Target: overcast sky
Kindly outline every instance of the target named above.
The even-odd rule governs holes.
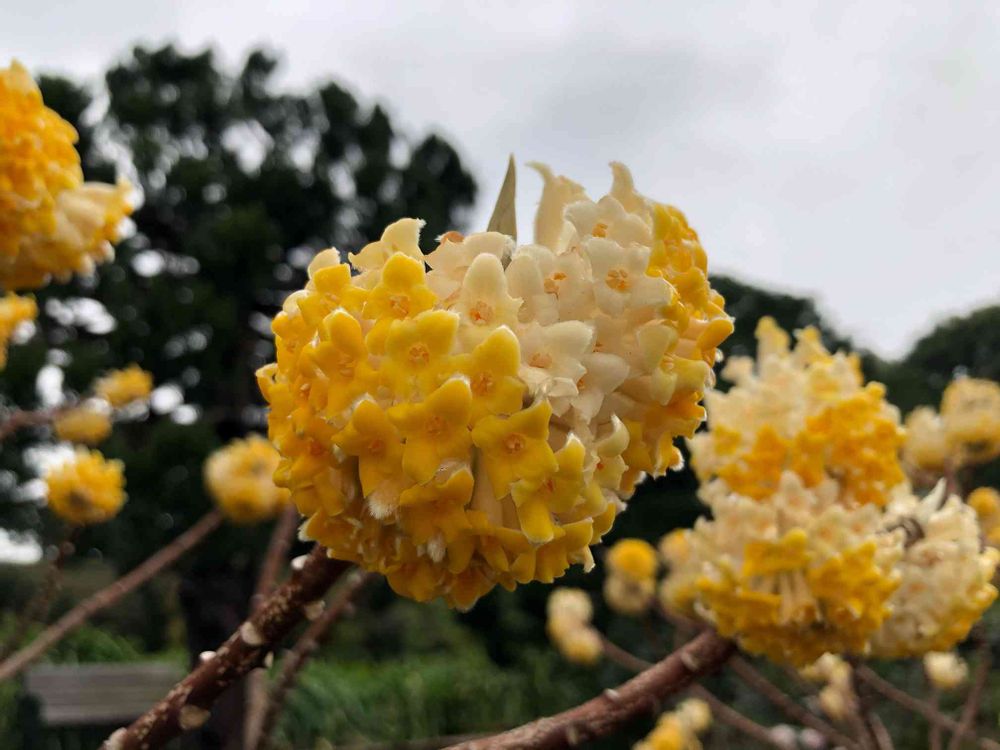
[[[707,246],[713,268],[770,286],[818,295],[824,311],[847,332],[884,355],[896,355],[940,318],[1000,299],[1000,8],[996,3],[854,3],[739,3],[452,2],[310,1],[211,3],[196,0],[149,3],[109,0],[80,3],[0,0],[0,55],[17,57],[30,68],[94,77],[133,43],[174,41],[191,50],[211,42],[235,63],[252,44],[266,43],[284,56],[283,81],[295,86],[335,77],[368,102],[378,99],[413,135],[438,130],[455,143],[478,177],[484,195],[475,218],[483,226],[507,156],[548,162],[599,196],[608,184],[607,161],[622,160],[633,168],[640,191],[684,208]],[[520,211],[521,236],[526,236],[538,184],[522,169]]]

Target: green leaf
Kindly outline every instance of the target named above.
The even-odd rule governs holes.
[[[497,201],[487,227],[487,231],[496,231],[508,235],[516,241],[517,237],[516,216],[516,167],[513,155],[510,155],[504,180],[499,193]]]

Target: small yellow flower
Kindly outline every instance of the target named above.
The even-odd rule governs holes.
[[[206,485],[219,507],[230,520],[237,523],[253,523],[268,520],[274,517],[284,508],[289,496],[288,491],[275,485],[273,475],[279,461],[279,456],[271,444],[260,435],[251,435],[247,438],[235,440],[211,454],[205,462],[204,473]]]
[[[336,445],[347,454],[358,457],[360,479],[362,491],[366,496],[372,494],[383,481],[398,476],[401,470],[404,447],[401,435],[388,416],[373,400],[363,399],[356,405],[348,425],[333,438]]]
[[[467,355],[463,355],[457,367],[468,377],[472,396],[472,418],[477,421],[485,415],[508,415],[520,410],[525,390],[523,383],[517,378],[520,362],[520,348],[516,336],[509,328],[501,327],[491,333]]]
[[[459,461],[468,454],[471,438],[468,427],[471,410],[472,398],[468,383],[464,379],[452,378],[428,395],[424,401],[411,404],[402,404],[389,410],[389,417],[399,430],[405,442],[402,458],[402,468],[415,482],[426,483],[432,478],[444,461],[451,459]]]
[[[923,656],[923,664],[925,673],[933,686],[940,690],[953,690],[965,682],[968,676],[968,664],[954,652],[929,652]]]
[[[654,578],[659,566],[655,549],[647,542],[641,539],[629,538],[620,540],[609,549],[606,560],[609,571],[613,574],[626,577],[634,581],[641,581]]]
[[[110,415],[99,407],[91,404],[86,404],[69,409],[59,414],[53,421],[53,428],[57,438],[64,441],[89,445],[96,445],[102,442],[111,434],[112,426]]]
[[[598,631],[591,626],[593,611],[589,596],[581,589],[557,588],[550,595],[547,604],[547,631],[551,640],[568,662],[589,666],[595,664],[603,654],[603,643]]]
[[[120,408],[135,402],[147,400],[152,391],[153,385],[152,375],[135,364],[124,369],[112,371],[97,379],[92,387],[95,395],[105,400],[114,408]]]
[[[710,727],[712,719],[711,711],[707,703],[698,699],[687,699],[677,706],[675,710],[661,715],[654,730],[643,740],[633,745],[633,750],[701,750],[702,746],[697,736],[702,734]]]
[[[558,469],[558,463],[548,441],[549,423],[551,408],[547,401],[541,401],[508,417],[486,416],[475,425],[472,434],[473,443],[482,450],[482,459],[496,496],[506,496],[512,483],[518,480],[539,480]]]
[[[989,380],[970,378],[958,378],[946,388],[941,400],[941,418],[944,424],[944,432],[957,466],[983,463],[1000,456],[1000,384]]]
[[[457,317],[452,313],[439,310],[422,312],[411,320],[400,320],[392,323],[385,341],[385,357],[380,371],[384,383],[394,392],[406,397],[417,391],[426,394],[435,389],[448,373],[453,370],[451,354],[458,325]]]
[[[72,458],[51,468],[44,477],[47,488],[48,505],[57,516],[73,525],[86,525],[103,522],[112,518],[116,515],[125,501],[123,466],[122,461],[105,459],[100,452],[78,448]]]
[[[37,305],[32,297],[15,295],[9,292],[6,296],[0,297],[0,371],[6,366],[8,345],[11,339],[23,325],[36,319],[38,312]]]
[[[420,313],[431,309],[435,301],[435,296],[427,286],[423,262],[401,253],[396,253],[389,258],[381,272],[378,283],[371,289],[363,308],[363,316],[377,321],[369,337],[369,346],[373,351],[380,352],[382,340],[392,321],[415,317]]]

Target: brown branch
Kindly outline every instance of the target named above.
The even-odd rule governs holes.
[[[66,531],[58,546],[56,556],[48,566],[44,579],[36,594],[32,597],[22,610],[10,635],[0,649],[0,662],[5,659],[21,645],[32,625],[37,622],[44,623],[52,603],[62,584],[62,574],[66,561],[75,551],[75,540],[80,530],[78,526],[71,526]]]
[[[741,657],[735,656],[730,661],[728,666],[749,686],[769,701],[795,723],[811,728],[825,737],[830,743],[848,748],[858,748],[858,743],[793,699],[763,675],[747,661]]]
[[[222,523],[222,514],[217,510],[213,510],[176,538],[127,574],[83,601],[46,629],[22,649],[0,664],[0,681],[12,678],[66,636],[84,623],[94,614],[112,605],[174,562],[203,539]]]
[[[929,750],[942,750],[942,728],[940,722],[935,719],[930,721]],[[940,701],[940,691],[936,686],[932,690],[931,697],[929,702],[931,706],[935,711],[939,711]]]
[[[332,625],[348,610],[354,597],[370,582],[376,578],[375,574],[356,570],[336,593],[324,610],[310,625],[299,639],[283,661],[281,672],[272,689],[265,713],[261,722],[258,750],[268,750],[271,746],[272,736],[288,695],[305,663],[320,646],[328,639]],[[252,750],[256,746],[247,746]]]
[[[251,600],[250,612],[256,612],[274,589],[283,563],[292,544],[299,516],[297,509],[293,503],[288,502],[274,526],[260,571],[255,592]],[[257,747],[261,731],[261,721],[267,705],[267,674],[261,670],[255,670],[247,676],[244,719],[244,747],[252,749]]]
[[[848,713],[848,721],[855,729],[857,735],[864,745],[874,750],[893,750],[892,740],[881,720],[872,708],[872,689],[870,685],[859,680],[856,674],[856,668],[859,662],[855,657],[849,657],[847,661],[851,664],[850,677],[850,689],[852,693],[853,707]]]
[[[49,423],[63,412],[73,407],[76,404],[60,404],[62,405],[35,410],[24,410],[18,409],[12,412],[0,425],[0,443],[20,429],[26,427],[43,425]]]
[[[709,705],[715,718],[763,744],[769,745],[780,750],[786,750],[786,746],[777,740],[766,727],[759,724],[722,701],[701,684],[695,684],[688,689],[687,693],[704,701]],[[630,671],[639,672],[652,667],[652,663],[640,658],[620,647],[601,634],[605,656]]]
[[[470,733],[455,735],[445,735],[434,737],[405,740],[378,742],[360,742],[338,745],[336,750],[438,750],[447,746],[484,737],[484,733]]]
[[[983,696],[992,663],[992,656],[989,643],[984,636],[980,641],[977,649],[978,661],[976,669],[961,715],[958,726],[947,746],[948,750],[960,750],[964,733],[973,729]]]
[[[216,652],[204,655],[202,663],[170,690],[164,698],[128,727],[117,730],[102,744],[102,750],[156,750],[181,733],[201,727],[209,717],[212,705],[225,690],[252,670],[262,665],[275,646],[299,623],[350,564],[329,558],[325,549],[317,545],[307,557],[293,561],[293,574]]]
[[[976,741],[979,747],[985,750],[1000,750],[1000,743],[988,738],[977,738],[970,727],[960,727],[960,723],[938,710],[930,704],[915,697],[897,687],[880,676],[869,667],[859,664],[855,669],[855,673],[858,679],[868,684],[876,691],[886,698],[911,711],[920,715],[932,724],[937,724],[950,731],[955,732],[966,739]]]
[[[734,645],[710,631],[703,633],[653,666],[614,689],[605,691],[602,695],[557,715],[540,719],[491,737],[455,744],[448,750],[545,750],[575,746],[589,740],[608,735],[639,716],[657,711],[663,699],[689,686],[693,681],[718,669],[734,651]]]

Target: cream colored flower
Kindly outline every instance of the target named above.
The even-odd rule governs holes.
[[[944,392],[941,403],[941,418],[944,424],[945,435],[958,466],[983,463],[1000,456],[1000,384],[989,380],[970,378],[959,378],[951,383]]]
[[[929,407],[917,407],[905,419],[906,438],[902,455],[907,464],[913,469],[931,472],[940,476],[948,463],[951,452],[951,447],[946,435],[944,422],[934,409]]]
[[[603,653],[603,643],[599,633],[590,624],[593,612],[589,596],[581,589],[557,588],[550,594],[547,604],[547,631],[553,643],[568,661],[585,665],[592,665],[600,659]]]
[[[439,247],[425,257],[426,262],[433,272],[428,275],[428,285],[443,304],[451,304],[463,287],[463,282],[470,266],[477,257],[486,254],[496,256],[502,263],[508,260],[513,250],[514,244],[512,239],[498,232],[486,232],[473,234],[465,237],[456,232],[449,232],[441,237]]]
[[[953,690],[965,682],[968,677],[968,664],[954,652],[929,652],[923,656],[923,664],[926,676],[935,688],[942,690]]]

